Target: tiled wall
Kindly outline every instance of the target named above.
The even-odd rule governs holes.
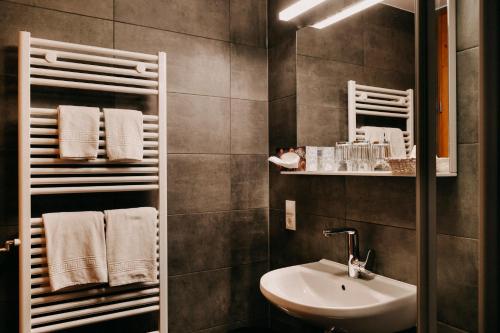
[[[279,0],[269,7],[269,101],[270,151],[278,147],[296,144],[330,145],[339,140],[345,140],[347,128],[345,84],[348,79],[364,80],[368,84],[393,86],[402,89],[412,85],[413,77],[409,75],[395,75],[402,72],[407,74],[413,65],[411,50],[401,48],[413,22],[403,15],[388,16],[389,9],[382,10],[380,5],[366,12],[364,16],[336,25],[338,36],[327,41],[312,35],[302,41],[301,34],[310,34],[307,28],[300,31],[296,39],[293,25],[279,23],[275,18],[277,10],[286,6],[288,0]],[[346,260],[344,237],[324,238],[321,233],[323,228],[342,225],[353,226],[359,230],[362,255],[371,247],[377,253],[375,271],[384,275],[416,284],[415,181],[410,178],[285,176],[270,168],[270,220],[271,268],[327,258],[342,262]],[[458,33],[457,41],[459,177],[438,180],[438,315],[440,332],[477,331],[477,188],[478,184],[477,163],[478,56],[477,41],[478,1],[459,0],[457,14]],[[271,309],[271,322],[273,327],[288,332],[317,332],[310,327],[285,315],[281,311]],[[297,200],[297,232],[284,231],[284,203],[286,199]],[[399,32],[386,32],[392,26],[396,26]]]
[[[258,290],[258,279],[268,268],[268,168],[266,159],[268,153],[267,4],[267,0],[216,0],[212,1],[182,0],[161,1],[107,0],[78,1],[54,0],[0,0],[0,109],[2,113],[0,124],[0,178],[2,185],[0,196],[0,241],[17,236],[17,164],[16,159],[17,99],[17,30],[27,30],[37,37],[143,52],[167,51],[168,57],[168,120],[169,162],[168,176],[169,236],[169,332],[224,332],[229,328],[267,322],[267,306]],[[0,332],[13,332],[17,331],[17,257],[13,254],[0,256]],[[155,328],[149,317],[106,324],[76,331],[134,331],[141,332]],[[119,199],[102,196],[102,206],[115,207],[131,205]],[[83,103],[91,105],[99,100],[84,94],[79,96]],[[111,106],[126,102],[111,100]]]

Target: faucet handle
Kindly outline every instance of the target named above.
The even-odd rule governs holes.
[[[367,253],[366,257],[364,261],[360,262],[360,266],[365,270],[370,270],[373,266],[373,265],[375,258],[375,251],[371,249],[369,249]]]

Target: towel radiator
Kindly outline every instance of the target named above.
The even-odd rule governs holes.
[[[34,38],[27,32],[19,32],[19,178],[20,288],[20,333],[36,333],[49,332],[154,311],[159,312],[160,321],[159,333],[166,333],[168,329],[167,290],[167,159],[166,53],[162,52],[154,55]],[[43,225],[41,218],[32,216],[31,210],[32,196],[61,195],[73,193],[123,192],[124,191],[158,191],[158,238],[159,282],[129,285],[117,287],[89,286],[63,292],[50,292]],[[90,161],[66,161],[58,158],[57,100],[52,108],[38,108],[31,105],[31,86],[55,87],[105,92],[157,96],[158,110],[157,115],[144,115],[144,157],[143,161],[118,163],[106,161],[103,121],[100,128],[98,158]]]
[[[403,130],[406,152],[409,154],[414,144],[414,118],[413,89],[403,90],[398,90],[358,84],[351,79],[348,83],[348,127],[349,141],[363,140],[365,133],[358,127],[357,118],[358,115],[369,116],[405,119],[405,128]]]

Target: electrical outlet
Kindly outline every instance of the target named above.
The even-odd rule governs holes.
[[[291,230],[295,231],[296,229],[296,202],[291,200],[286,200],[286,222],[285,220],[287,230]]]

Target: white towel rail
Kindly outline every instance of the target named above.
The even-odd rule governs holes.
[[[158,312],[160,316],[158,333],[168,333],[167,284],[167,199],[166,84],[166,54],[162,52],[154,55],[34,38],[27,32],[19,32],[19,207],[20,224],[20,333],[37,333],[50,332],[150,312]],[[31,215],[31,203],[34,196],[79,193],[149,191],[158,190],[158,204],[157,245],[159,282],[110,287],[104,285],[84,287],[72,290],[51,292],[47,266],[44,229],[42,219]],[[31,89],[35,86],[88,90],[93,91],[157,96],[158,102],[158,111],[143,116],[144,160],[133,162],[127,161],[121,162],[109,161],[106,157],[105,134],[102,111],[100,124],[98,158],[88,161],[59,159],[57,101],[50,107],[38,107],[31,105]]]
[[[387,118],[393,118],[405,120],[405,127],[403,130],[405,144],[407,155],[413,147],[414,138],[413,117],[414,117],[413,94],[413,89],[403,90],[398,90],[358,84],[351,79],[348,83],[348,123],[349,141],[364,140],[365,134],[358,124],[358,115]]]

